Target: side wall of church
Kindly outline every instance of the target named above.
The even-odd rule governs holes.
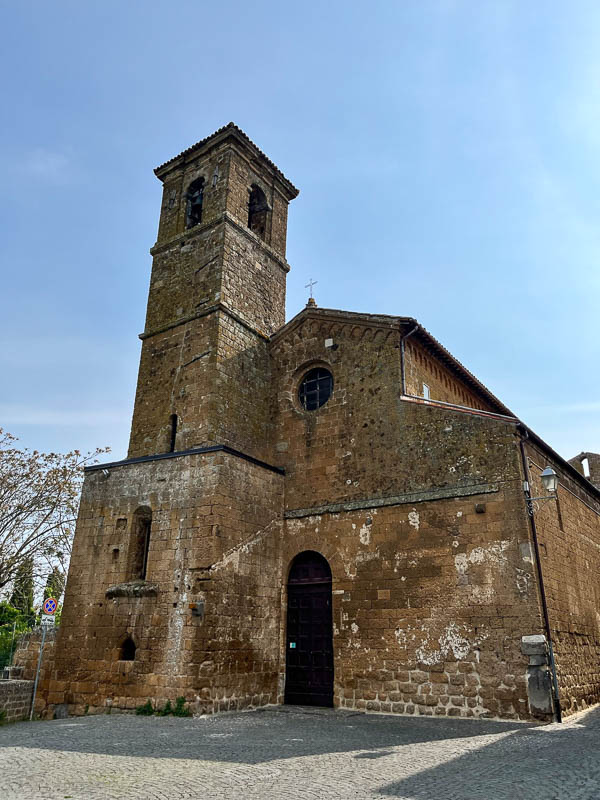
[[[280,581],[268,546],[260,555],[251,576],[224,567],[237,559],[244,564],[243,547],[246,540],[256,540],[277,529],[281,516],[282,476],[224,452],[165,459],[111,468],[107,478],[99,470],[87,473],[84,487],[58,643],[52,669],[41,684],[42,695],[49,705],[66,702],[80,714],[86,705],[94,711],[107,707],[132,708],[151,698],[160,705],[183,694],[197,711],[275,701],[277,695]],[[134,513],[140,506],[152,509],[152,522],[146,581],[131,584],[132,549],[136,548]],[[122,660],[120,647],[129,635],[136,645],[135,660]],[[215,562],[226,565],[217,571],[209,569]]]
[[[494,411],[495,409],[470,388],[468,384],[443,364],[414,338],[410,336],[405,343],[405,377],[407,394],[423,398],[423,384],[428,385],[430,392],[430,400],[435,401],[440,401],[487,411]]]
[[[600,618],[598,614],[600,603],[600,504],[596,497],[568,475],[561,465],[553,462],[529,442],[527,448],[532,496],[542,497],[548,494],[541,485],[540,476],[543,469],[550,464],[559,475],[558,504],[553,500],[539,503],[534,517],[536,526],[556,663],[561,708],[566,715],[600,702]]]

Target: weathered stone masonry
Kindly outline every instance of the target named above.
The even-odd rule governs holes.
[[[563,462],[412,318],[318,309],[313,303],[284,325],[287,205],[298,191],[240,130],[230,124],[157,169],[164,193],[152,273],[128,459],[87,470],[60,631],[41,678],[38,710],[48,713],[65,702],[72,712],[130,709],[150,698],[158,706],[183,694],[197,714],[284,702],[289,638],[286,633],[290,566],[299,553],[317,552],[331,568],[330,629],[323,634],[332,642],[334,706],[411,714],[549,719],[559,710],[552,682],[555,674],[564,714],[600,700],[598,606],[595,577],[600,566],[599,493],[576,466]],[[559,497],[529,517],[525,480],[537,497],[539,471],[550,462],[560,475]],[[332,378],[329,397],[318,407],[307,411],[298,390],[313,369]],[[188,192],[202,185],[201,197],[190,225]]]

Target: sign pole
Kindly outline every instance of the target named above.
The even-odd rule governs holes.
[[[47,630],[50,625],[54,626],[55,620],[54,616],[58,606],[57,598],[49,597],[44,600],[42,611],[41,623],[42,629],[42,635],[35,679],[29,720],[33,720],[34,709],[43,653]]]
[[[42,635],[39,655],[34,685],[30,714],[29,718],[30,722],[33,718],[36,695],[42,659],[43,650],[46,636],[47,625],[43,624],[42,627]]]

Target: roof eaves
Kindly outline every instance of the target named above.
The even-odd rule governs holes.
[[[235,136],[251,149],[262,159],[268,164],[279,178],[287,187],[292,199],[298,195],[299,191],[283,173],[235,123],[231,122],[220,128],[212,134],[187,148],[177,155],[155,168],[154,173],[161,179],[161,174],[164,173],[166,168],[173,164],[178,160],[187,156],[203,148],[212,142],[231,134]]]
[[[345,311],[337,309],[320,308],[315,306],[306,306],[270,337],[271,341],[276,341],[284,336],[298,325],[303,320],[309,317],[325,319],[334,322],[341,322],[384,327],[395,327],[399,325],[416,324],[415,320],[411,318],[392,315],[373,314]]]
[[[507,407],[457,359],[428,331],[420,324],[417,333],[420,333],[427,344],[432,347],[442,359],[446,363],[452,367],[473,387],[482,394],[505,415],[515,417],[515,414]]]

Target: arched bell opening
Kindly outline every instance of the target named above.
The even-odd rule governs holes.
[[[286,667],[285,702],[290,704],[333,707],[333,677],[332,575],[329,562],[317,551],[304,551],[296,556],[291,565],[288,578],[287,594]]]

